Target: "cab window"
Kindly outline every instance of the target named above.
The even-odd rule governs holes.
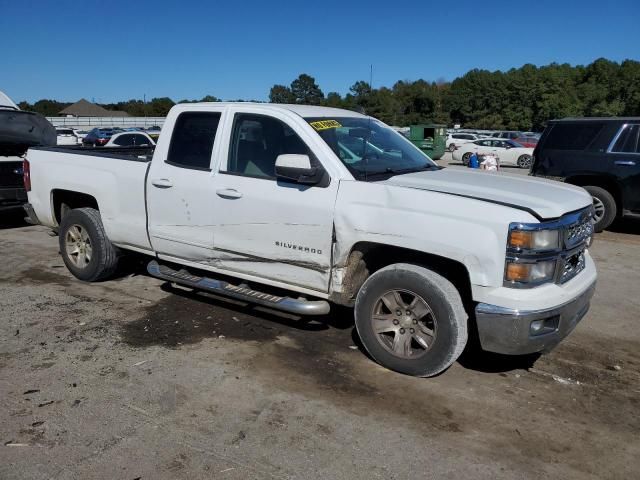
[[[282,154],[303,154],[311,156],[309,148],[291,128],[282,121],[268,116],[252,114],[236,114],[234,120],[227,169],[224,173],[229,173],[260,178],[275,179],[275,166],[276,158]]]
[[[203,170],[210,170],[211,157],[216,134],[221,116],[220,112],[182,112],[177,119],[173,131],[166,163],[179,167]]]

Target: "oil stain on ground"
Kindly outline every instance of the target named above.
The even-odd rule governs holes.
[[[69,286],[71,279],[70,277],[56,273],[37,267],[32,267],[20,273],[20,280],[26,283],[45,284],[56,284],[62,286]]]
[[[168,347],[177,347],[181,345],[197,343],[207,338],[227,338],[248,341],[269,342],[284,334],[320,331],[327,332],[330,328],[328,324],[335,320],[330,317],[321,321],[314,319],[301,319],[285,314],[263,310],[258,311],[254,308],[209,295],[165,286],[173,294],[147,308],[140,319],[126,324],[123,329],[122,336],[125,343],[134,347],[146,347],[154,345],[160,345]],[[348,328],[348,324],[341,331]]]

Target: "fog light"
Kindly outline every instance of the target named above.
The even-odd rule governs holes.
[[[530,332],[532,335],[536,335],[540,333],[541,333],[544,328],[545,324],[545,319],[540,319],[542,320],[536,320],[531,322],[530,327]]]
[[[558,330],[560,318],[558,314],[547,318],[535,320],[530,323],[530,335],[533,336],[541,335],[554,332]]]

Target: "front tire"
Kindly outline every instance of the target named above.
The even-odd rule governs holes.
[[[118,251],[109,240],[106,234],[98,211],[92,208],[80,208],[71,210],[63,217],[59,231],[59,244],[64,263],[72,274],[78,279],[88,282],[93,282],[108,279],[115,271],[118,264]]]
[[[595,222],[594,227],[594,232],[601,232],[610,226],[616,218],[617,212],[617,206],[614,197],[606,190],[600,187],[594,186],[584,186],[583,188],[592,195],[594,208],[594,218]]]
[[[467,342],[467,316],[458,290],[445,278],[425,268],[409,264],[394,264],[377,271],[368,278],[357,295],[355,309],[355,323],[358,334],[365,348],[374,360],[389,369],[409,375],[427,377],[436,375],[447,369],[461,354]]]
[[[451,143],[448,148],[448,151],[452,153],[456,150],[456,145],[453,143]]]

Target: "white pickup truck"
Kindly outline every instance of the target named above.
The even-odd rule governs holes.
[[[114,272],[121,252],[131,250],[149,255],[148,273],[160,279],[301,315],[326,315],[332,303],[354,307],[356,329],[365,348],[376,361],[393,370],[417,376],[432,376],[444,370],[461,354],[471,330],[476,328],[482,348],[492,352],[522,354],[549,350],[565,337],[586,313],[595,287],[596,269],[587,249],[592,235],[592,198],[582,188],[523,176],[439,167],[402,136],[376,119],[346,110],[311,106],[239,103],[178,104],[170,112],[152,156],[151,149],[83,149],[79,147],[32,148],[27,155],[25,174],[29,203],[25,208],[32,220],[58,231],[61,255],[72,274],[84,281],[105,280]]]

